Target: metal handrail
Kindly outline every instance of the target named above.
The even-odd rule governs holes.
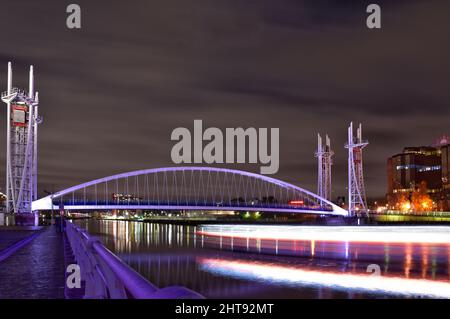
[[[85,294],[84,298],[107,299],[125,299],[129,298],[138,299],[176,298],[193,299],[204,298],[199,294],[184,287],[170,287],[159,289],[148,281],[109,250],[96,238],[89,235],[82,229],[78,227],[71,222],[66,222],[66,234],[77,262],[80,267],[81,277],[85,282]]]

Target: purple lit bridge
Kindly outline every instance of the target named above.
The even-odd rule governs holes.
[[[136,209],[149,210],[196,210],[219,211],[251,211],[319,214],[347,216],[347,211],[309,191],[274,178],[238,170],[206,167],[170,167],[135,171],[115,175],[95,180],[71,187],[35,201],[31,204],[33,211],[59,209],[63,206],[65,210],[132,210]]]

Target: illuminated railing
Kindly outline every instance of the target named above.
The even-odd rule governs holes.
[[[14,97],[16,99],[29,105],[31,105],[35,103],[38,103],[33,99],[35,98],[29,98],[28,93],[27,91],[26,91],[16,87],[12,88],[10,92],[6,91],[2,92],[1,94],[1,98],[6,100],[10,99]]]
[[[100,209],[114,209],[118,207],[124,207],[120,209],[126,209],[127,206],[132,207],[139,207],[143,209],[163,209],[172,207],[189,208],[194,208],[198,209],[205,208],[211,209],[232,208],[236,210],[255,210],[276,211],[279,209],[288,209],[292,212],[298,211],[325,212],[332,212],[334,208],[330,205],[326,205],[320,206],[316,204],[306,205],[297,205],[278,203],[260,203],[242,202],[228,203],[206,202],[157,202],[142,200],[119,201],[109,200],[94,200],[88,201],[81,199],[67,199],[61,200],[57,199],[52,203],[58,207],[62,204],[64,207],[77,206],[96,207]]]
[[[149,282],[110,251],[97,239],[89,235],[82,229],[70,222],[66,222],[66,234],[81,273],[81,280],[85,282],[85,289],[84,298],[99,299],[199,299],[203,298],[201,295],[184,287],[174,286],[160,289]]]
[[[3,98],[8,96],[12,94],[19,93],[22,91],[19,88],[15,87],[11,89],[11,92],[5,91],[1,93],[1,97]]]

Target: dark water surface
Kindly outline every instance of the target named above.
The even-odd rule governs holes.
[[[89,219],[76,222],[90,233],[101,237],[105,245],[132,267],[159,287],[182,285],[194,290],[209,298],[354,298],[429,297],[450,298],[450,243],[430,244],[412,243],[378,243],[322,241],[290,241],[277,242],[260,240],[234,239],[201,235],[196,226],[190,226],[122,221]]]

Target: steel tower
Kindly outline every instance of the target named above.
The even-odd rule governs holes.
[[[33,66],[30,66],[29,77],[29,88],[28,92],[12,87],[12,67],[10,61],[8,67],[7,91],[1,94],[1,98],[7,105],[7,135],[6,194],[7,198],[6,203],[6,211],[14,213],[32,213],[31,206],[32,201],[37,199],[37,142],[38,126],[41,122],[41,118],[38,115],[38,93],[34,91],[34,79]]]
[[[331,149],[330,139],[327,134],[325,140],[325,145],[323,145],[321,136],[318,133],[318,146],[317,151],[315,155],[318,159],[318,195],[330,201],[331,199],[331,175],[332,157],[334,153]]]
[[[361,123],[358,128],[356,138],[353,134],[353,124],[351,121],[348,131],[348,142],[345,146],[348,150],[348,210],[350,215],[353,216],[363,214],[368,214],[366,197],[363,174],[362,152],[363,148],[369,144],[368,141],[363,141],[362,136],[362,130]]]

